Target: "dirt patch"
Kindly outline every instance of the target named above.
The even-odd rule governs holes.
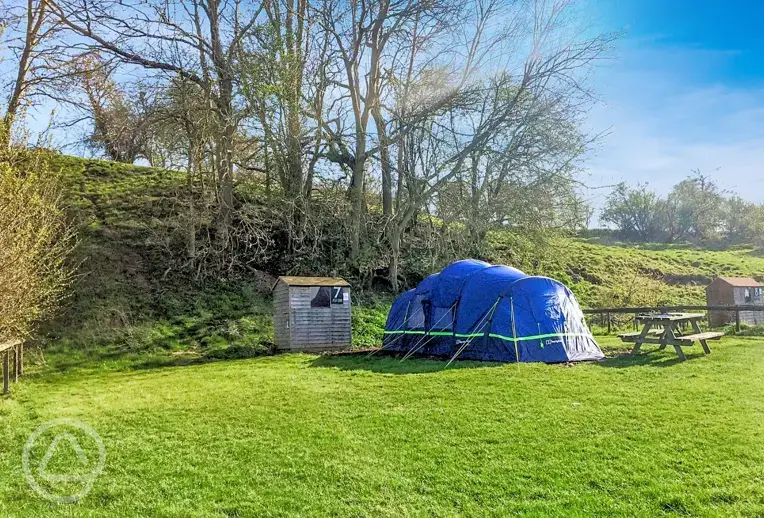
[[[581,268],[577,267],[573,267],[568,269],[568,273],[571,277],[573,281],[577,283],[583,280],[595,285],[603,285],[603,280],[596,276],[591,274],[585,270]]]
[[[704,286],[710,284],[711,280],[709,277],[699,274],[668,274],[663,276],[664,282],[670,285],[681,286]]]

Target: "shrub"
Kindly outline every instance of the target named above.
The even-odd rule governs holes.
[[[65,211],[63,178],[48,168],[49,152],[11,146],[7,141],[0,141],[0,340],[28,336],[40,319],[57,307],[70,283],[72,272],[65,260],[73,247],[74,239]]]

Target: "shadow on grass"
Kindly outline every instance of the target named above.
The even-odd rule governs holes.
[[[430,357],[419,357],[415,356],[402,361],[399,357],[384,352],[369,356],[367,352],[352,353],[326,354],[318,357],[311,362],[310,366],[318,368],[336,368],[341,370],[352,371],[364,370],[369,372],[393,374],[423,374],[444,371],[448,360]],[[505,364],[498,362],[461,361],[456,360],[448,366],[448,370],[459,369],[470,369],[492,367],[499,367]]]
[[[673,366],[682,363],[673,350],[669,351],[647,350],[631,356],[630,352],[624,352],[615,356],[609,357],[604,360],[596,363],[601,367],[610,368],[624,368],[640,366],[648,366],[664,368]],[[686,359],[689,361],[706,356],[702,353],[698,354],[688,354],[685,352]]]
[[[100,370],[106,362],[117,364],[128,365],[130,361],[126,352],[116,349],[111,349],[79,351],[42,350],[38,348],[30,349],[25,354],[25,366],[24,379],[31,379],[45,378],[52,373],[61,374],[76,371]]]
[[[86,374],[93,373],[141,371],[173,367],[191,366],[223,361],[235,360],[240,358],[225,359],[202,356],[195,354],[173,354],[165,352],[129,351],[116,348],[108,349],[81,351],[72,351],[67,354],[61,351],[44,352],[39,358],[45,358],[44,363],[38,362],[31,366],[25,373],[24,377],[30,379],[44,379],[51,374],[69,374],[73,373]]]

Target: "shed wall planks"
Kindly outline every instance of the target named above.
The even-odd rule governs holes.
[[[754,290],[762,286],[743,286],[733,285],[721,278],[717,278],[706,288],[707,302],[710,305],[764,305],[764,296],[760,296],[756,297]],[[709,319],[712,327],[716,327],[735,322],[735,312],[714,310],[709,312]],[[752,325],[764,324],[764,312],[760,312],[740,311],[740,318],[741,323]],[[746,300],[745,295],[745,290],[749,290],[751,296],[750,300]]]
[[[350,346],[352,337],[351,326],[351,307],[348,287],[341,287],[343,304],[333,304],[329,307],[311,307],[311,286],[289,285],[282,281],[278,281],[274,289],[274,340],[277,348],[288,350],[306,350],[341,349]]]

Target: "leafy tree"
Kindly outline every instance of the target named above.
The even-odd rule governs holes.
[[[744,200],[738,195],[734,195],[724,200],[723,209],[722,231],[725,241],[730,244],[743,243],[756,243],[764,233],[764,207],[755,204]]]
[[[605,222],[613,224],[624,238],[648,241],[660,239],[664,231],[665,209],[664,203],[656,192],[650,189],[647,184],[639,184],[633,188],[621,182],[608,197],[600,218]]]
[[[722,228],[724,197],[717,185],[707,176],[701,174],[699,170],[695,170],[695,175],[684,180],[674,187],[668,197],[667,203],[670,208],[668,212],[671,222],[667,225],[672,228],[672,237],[683,239],[694,242],[711,242],[719,239]]]
[[[87,146],[94,150],[102,152],[113,161],[132,164],[140,157],[150,159],[150,152],[148,146],[150,127],[153,121],[154,106],[145,91],[138,88],[134,95],[129,95],[113,78],[114,69],[107,64],[98,54],[88,53],[73,60],[73,68],[77,71],[72,76],[72,82],[75,86],[75,90],[81,91],[83,98],[71,101],[92,123],[92,131],[86,141]]]

